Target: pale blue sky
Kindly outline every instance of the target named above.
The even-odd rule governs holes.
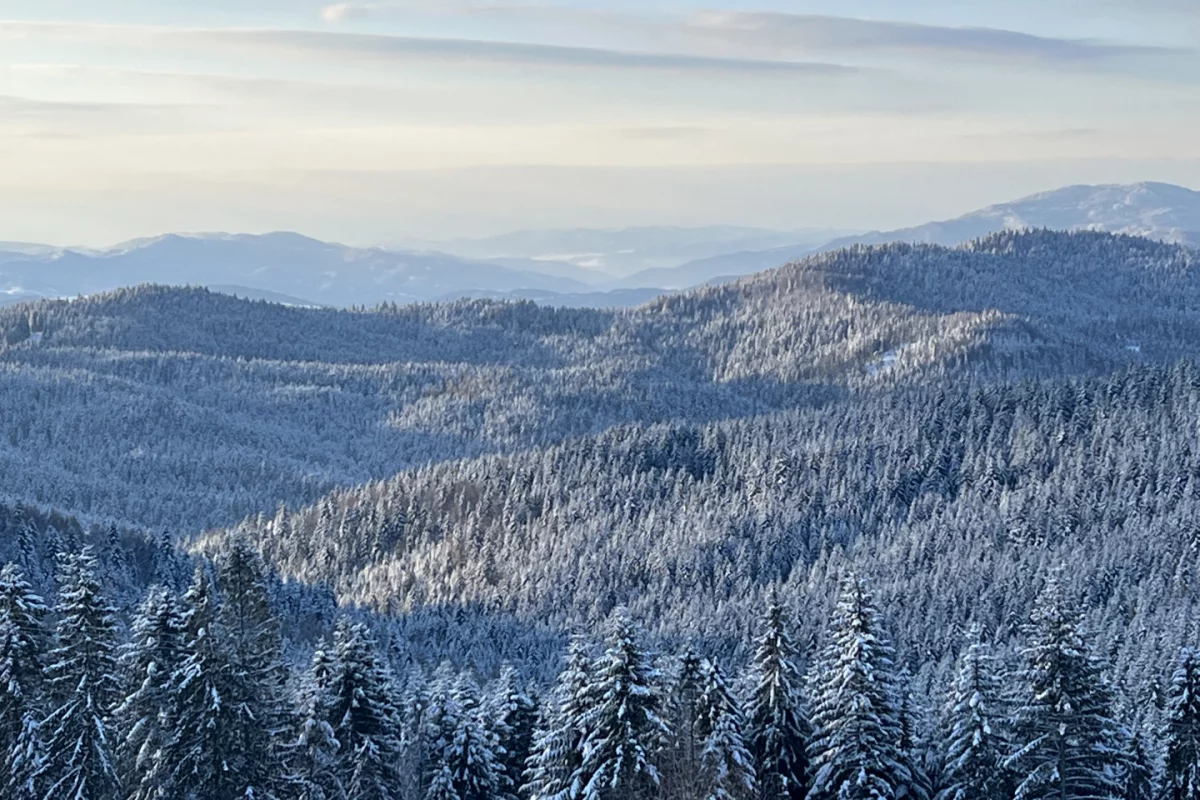
[[[723,222],[772,226],[886,227],[915,223],[1064,183],[1157,180],[1200,184],[1200,0],[885,0],[795,1],[488,2],[484,0],[382,0],[336,3],[294,0],[0,0],[0,238],[95,243],[172,230],[287,228],[357,243],[490,232],[519,227]]]

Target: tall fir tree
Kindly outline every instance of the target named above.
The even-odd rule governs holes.
[[[750,674],[753,684],[748,713],[748,737],[756,774],[758,795],[761,800],[802,800],[807,794],[809,783],[809,747],[813,733],[805,699],[803,681],[796,659],[798,654],[789,631],[783,608],[776,594],[772,593],[755,648]]]
[[[549,698],[543,708],[531,755],[527,762],[523,795],[530,800],[579,800],[585,783],[582,754],[587,732],[585,716],[591,705],[592,674],[593,670],[586,640],[576,635],[569,643],[565,665]]]
[[[538,719],[538,705],[523,686],[519,674],[512,666],[505,664],[492,691],[488,711],[489,725],[497,741],[503,784],[503,793],[510,798],[517,798],[521,789],[526,762],[531,754],[534,734]]]
[[[977,625],[972,628],[968,643],[961,657],[958,672],[948,700],[943,725],[945,736],[942,746],[943,767],[937,800],[1004,800],[1010,796],[1010,782],[1002,763],[1012,748],[1006,729],[1007,719],[1002,678],[990,645],[984,641],[981,627]]]
[[[259,555],[243,537],[236,537],[217,565],[216,582],[220,598],[219,619],[224,638],[223,646],[235,679],[228,689],[239,694],[226,696],[223,701],[237,711],[225,734],[241,753],[242,780],[261,797],[280,785],[282,777],[277,767],[284,759],[281,748],[286,733],[293,728],[286,701],[287,671],[282,661],[279,622],[271,608],[266,569]]]
[[[700,767],[703,744],[698,717],[702,683],[702,661],[689,644],[679,658],[665,698],[665,716],[670,732],[661,758],[662,790],[665,797],[695,797],[703,788],[703,777]]]
[[[288,797],[298,800],[346,800],[345,790],[338,773],[338,757],[341,746],[329,721],[329,705],[331,681],[335,670],[335,659],[329,651],[326,643],[323,639],[316,647],[300,698],[300,711],[296,735],[288,752]]]
[[[170,732],[163,749],[163,759],[169,770],[167,797],[191,800],[219,800],[249,797],[261,790],[245,777],[258,773],[251,769],[244,775],[241,768],[244,756],[229,731],[235,731],[241,719],[241,711],[230,701],[244,695],[224,645],[224,631],[219,620],[218,598],[207,566],[201,565],[196,568],[192,583],[184,595],[183,660],[172,676],[170,688]]]
[[[583,800],[641,800],[655,796],[660,780],[656,757],[661,743],[670,730],[661,717],[660,676],[642,643],[640,631],[625,608],[615,611],[609,627],[608,645],[594,672],[594,686],[588,691],[593,705],[585,712],[583,726],[587,733],[584,743],[582,773],[586,778],[582,794]]]
[[[1103,665],[1093,653],[1081,630],[1080,614],[1068,600],[1058,570],[1049,579],[1032,613],[1023,679],[1024,698],[1014,713],[1015,751],[1004,762],[1016,775],[1015,800],[1088,800],[1120,797],[1126,732],[1112,717],[1112,694],[1103,674]]]
[[[502,766],[496,755],[497,742],[484,724],[478,689],[473,679],[463,674],[456,682],[452,692],[454,706],[456,710],[456,723],[440,755],[440,762],[448,765],[456,796],[461,800],[498,800],[507,793]]]
[[[401,723],[392,699],[393,683],[390,671],[380,656],[374,635],[366,625],[342,619],[335,630],[334,644],[336,655],[327,691],[327,719],[340,746],[338,753],[338,778],[351,800],[395,800],[399,783],[397,771],[402,753]]]
[[[745,742],[745,718],[742,710],[719,667],[714,663],[705,661],[700,668],[700,694],[697,700],[697,735],[701,745],[699,759],[700,793],[691,796],[707,800],[749,800],[755,796],[757,785],[752,756]]]
[[[813,777],[809,800],[888,800],[902,796],[914,784],[907,754],[903,751],[902,698],[894,653],[865,580],[851,575],[845,580],[830,625],[828,642],[814,670],[815,702],[813,716],[814,736],[810,751]]]
[[[122,697],[119,674],[116,611],[101,591],[96,558],[90,546],[65,559],[61,577],[55,647],[50,653],[46,669],[50,698],[55,708],[42,724],[46,757],[35,779],[44,800],[110,800],[120,792],[113,750],[115,743],[108,719]]]
[[[914,696],[911,686],[911,675],[906,668],[901,670],[899,677],[900,687],[900,712],[901,732],[900,749],[912,777],[910,783],[898,792],[898,800],[931,800],[935,794],[929,765],[934,759],[929,742],[928,725],[923,706]]]
[[[1189,647],[1181,650],[1173,671],[1165,718],[1161,737],[1165,745],[1165,761],[1162,778],[1161,797],[1165,800],[1200,800],[1200,653]]]
[[[116,752],[125,795],[128,800],[155,800],[166,797],[170,770],[163,758],[163,749],[170,734],[171,695],[172,677],[181,664],[183,651],[183,613],[175,596],[163,587],[154,587],[148,592],[132,625],[131,640],[120,649],[124,694],[124,700],[114,713],[114,726],[119,736]]]
[[[1123,761],[1123,769],[1121,775],[1121,790],[1120,797],[1124,800],[1153,800],[1158,793],[1155,783],[1153,756],[1147,746],[1145,736],[1140,732],[1134,732],[1127,738]]]
[[[44,672],[49,646],[45,620],[47,609],[42,598],[34,592],[21,569],[8,563],[0,571],[0,793],[14,797],[33,796],[36,790],[31,783],[41,758],[40,721],[45,714]]]

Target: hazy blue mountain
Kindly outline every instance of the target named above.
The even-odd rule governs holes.
[[[665,294],[671,294],[670,290],[653,287],[643,288],[621,288],[602,291],[562,293],[534,290],[517,290],[509,292],[496,292],[472,291],[453,293],[440,297],[439,301],[448,302],[469,298],[516,301],[529,300],[541,305],[568,308],[585,308],[600,309],[631,308],[641,305]]]
[[[170,235],[133,241],[101,252],[66,250],[22,254],[0,261],[0,292],[30,297],[69,297],[150,282],[201,285],[227,285],[309,299],[312,303],[340,306],[429,300],[454,292],[532,290],[565,293],[588,291],[592,288],[580,281],[432,252],[396,252],[379,249],[364,249],[323,242],[292,233],[273,233],[262,235]]]
[[[1033,195],[1008,203],[991,206],[953,219],[887,232],[876,232],[833,240],[825,246],[829,249],[856,244],[875,244],[895,241],[955,245],[998,231],[1034,228],[1061,230],[1091,230],[1142,236],[1170,243],[1200,246],[1200,192],[1172,184],[1145,182],[1129,185],[1076,185]]]
[[[841,234],[837,231],[814,229],[783,231],[734,226],[683,227],[665,226],[647,226],[611,230],[595,229],[525,231],[478,239],[463,239],[441,242],[416,240],[402,243],[407,247],[428,248],[473,258],[518,259],[535,259],[545,265],[544,271],[565,264],[591,271],[598,281],[654,269],[671,268],[691,261],[729,253],[803,245],[810,249]],[[621,281],[622,285],[642,287],[658,284]]]
[[[728,279],[774,268],[819,251],[821,247],[808,244],[793,244],[761,251],[748,250],[721,254],[696,260],[676,267],[648,269],[629,276],[620,282],[627,287],[662,287],[668,289],[682,289],[700,285],[719,279]]]
[[[54,246],[35,243],[0,241],[0,261],[9,259],[15,256],[40,255],[51,254],[61,249]]]
[[[1200,192],[1164,183],[1141,183],[1129,185],[1070,186],[978,210],[953,219],[903,229],[846,236],[808,246],[802,244],[761,250],[747,249],[699,259],[672,268],[644,270],[620,281],[623,287],[661,286],[667,288],[683,288],[726,280],[779,266],[804,256],[855,245],[906,242],[955,246],[996,232],[1021,229],[1090,230],[1147,237],[1169,243],[1200,246]]]

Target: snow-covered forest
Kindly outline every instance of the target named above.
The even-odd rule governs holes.
[[[481,301],[338,311],[250,303],[196,289],[153,287],[0,310],[0,486],[0,698],[1,796],[50,800],[285,798],[443,800],[780,800],[1200,797],[1200,641],[1194,621],[1200,596],[1200,369],[1200,261],[1194,251],[1130,237],[1043,232],[1006,233],[960,248],[900,245],[845,250],[626,311],[562,309]]]
[[[16,798],[268,798],[416,800],[779,798],[825,800],[852,797],[935,799],[1190,796],[1200,757],[1200,654],[1186,647],[1161,667],[1165,681],[1149,700],[1157,725],[1115,692],[1106,663],[1085,630],[1079,606],[1057,571],[1046,579],[1011,658],[998,657],[992,634],[976,623],[963,638],[951,681],[923,703],[893,645],[869,582],[849,572],[843,579],[818,649],[796,643],[794,618],[773,594],[758,617],[747,662],[729,664],[689,644],[675,654],[654,649],[627,608],[615,608],[602,628],[571,639],[556,681],[535,686],[507,664],[493,676],[446,661],[428,666],[413,659],[400,639],[381,640],[370,624],[350,613],[339,615],[300,657],[278,618],[268,570],[250,543],[237,538],[214,561],[199,561],[181,593],[173,587],[181,563],[169,557],[133,611],[124,617],[106,587],[108,572],[125,565],[121,548],[58,553],[57,598],[47,605],[17,562],[0,569],[0,742],[5,796]]]

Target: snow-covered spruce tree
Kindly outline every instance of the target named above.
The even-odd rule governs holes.
[[[183,614],[176,597],[163,587],[153,587],[147,594],[133,622],[130,641],[121,648],[120,658],[125,698],[114,713],[114,727],[118,736],[116,754],[125,796],[129,800],[155,800],[164,797],[169,771],[163,760],[163,748],[170,731],[169,720],[172,677],[181,664],[183,648]]]
[[[411,664],[404,678],[404,687],[399,699],[399,709],[401,728],[401,736],[404,752],[399,768],[401,773],[400,796],[406,798],[422,798],[427,787],[426,769],[429,762],[429,742],[424,734],[426,718],[430,704],[430,683],[424,670],[419,664]]]
[[[458,677],[449,661],[443,661],[434,672],[428,688],[428,703],[422,719],[419,734],[423,757],[419,765],[426,793],[441,783],[441,775],[446,775],[446,788],[438,788],[439,792],[450,792],[455,793],[452,770],[445,756],[453,742],[461,723],[462,713],[454,692]]]
[[[171,679],[169,721],[171,730],[163,749],[163,761],[170,773],[164,796],[189,800],[222,800],[226,798],[263,797],[265,788],[248,784],[243,775],[258,775],[258,768],[242,772],[243,753],[239,750],[237,740],[228,734],[242,721],[240,711],[228,701],[243,695],[224,644],[224,631],[219,620],[218,598],[207,568],[202,564],[196,568],[192,584],[184,594],[183,659]]]
[[[1183,648],[1180,653],[1172,675],[1167,708],[1161,737],[1165,747],[1165,761],[1162,778],[1161,797],[1165,800],[1200,800],[1200,655],[1193,648]]]
[[[756,782],[752,756],[744,740],[745,721],[743,712],[719,667],[715,663],[704,661],[700,668],[700,694],[697,701],[697,734],[701,744],[699,769],[701,792],[692,796],[703,800],[750,800],[755,796]]]
[[[457,711],[457,723],[438,760],[449,768],[455,793],[459,800],[497,800],[506,795],[503,771],[496,752],[497,743],[484,724],[477,685],[469,675],[464,674],[459,676],[452,692],[453,703]]]
[[[908,767],[913,780],[898,792],[898,800],[930,800],[934,795],[933,783],[927,765],[932,759],[931,749],[928,744],[927,720],[924,714],[924,708],[914,697],[911,687],[911,675],[906,668],[901,670],[899,677],[900,694],[900,713],[901,731],[900,750],[906,757]]]
[[[32,776],[37,770],[40,751],[39,723],[45,713],[44,669],[49,647],[45,621],[47,609],[41,597],[35,593],[17,565],[9,564],[0,569],[0,794],[15,797],[33,796]]]
[[[390,671],[380,657],[374,635],[366,625],[342,619],[336,628],[334,642],[336,658],[327,693],[327,719],[339,744],[337,775],[351,800],[395,800],[400,781],[397,771],[402,752],[400,719],[391,697],[393,686]]]
[[[1023,697],[1014,714],[1015,752],[1004,761],[1016,776],[1015,800],[1071,800],[1119,798],[1122,790],[1121,780],[1127,732],[1112,718],[1112,694],[1103,674],[1103,666],[1080,631],[1080,614],[1068,601],[1057,570],[1049,579],[1032,613],[1023,679]]]
[[[239,693],[224,696],[224,703],[236,709],[237,716],[225,733],[242,755],[242,780],[260,794],[279,786],[282,779],[278,766],[283,759],[282,747],[288,731],[294,728],[286,698],[287,671],[282,661],[279,622],[271,610],[266,569],[259,555],[243,537],[236,537],[218,563],[215,578],[220,600],[219,619],[224,637],[223,643],[236,681],[228,688]]]
[[[1010,788],[1002,762],[1011,751],[1001,675],[990,645],[983,640],[982,628],[976,624],[971,631],[967,646],[963,652],[954,685],[950,693],[942,726],[945,736],[942,746],[943,768],[937,800],[1006,800],[1010,795]]]
[[[109,800],[119,794],[119,782],[113,750],[115,743],[108,719],[121,698],[117,646],[116,612],[101,590],[95,555],[90,547],[66,558],[61,575],[55,648],[50,652],[46,668],[50,698],[55,708],[41,725],[46,757],[35,778],[39,792],[47,800]]]
[[[343,800],[346,796],[338,774],[338,755],[340,746],[329,720],[328,705],[330,682],[336,665],[324,640],[317,644],[301,694],[298,728],[294,741],[288,749],[288,789],[285,795],[296,800]]]
[[[584,743],[582,773],[587,780],[583,787],[583,800],[639,800],[655,796],[660,780],[655,758],[663,738],[669,734],[669,729],[661,717],[660,676],[643,646],[639,630],[626,608],[616,610],[610,623],[607,649],[595,666],[590,694],[593,706],[585,712],[583,725],[587,733]]]
[[[534,734],[538,719],[538,707],[522,684],[517,671],[510,665],[504,665],[492,691],[487,710],[488,724],[497,741],[503,781],[503,793],[512,798],[517,797],[522,784],[525,765],[531,753]]]
[[[1135,732],[1126,739],[1123,769],[1121,775],[1121,800],[1154,800],[1157,794],[1154,770],[1153,758],[1146,745],[1145,738],[1140,732]]]
[[[529,800],[579,800],[585,782],[583,774],[583,744],[587,733],[585,715],[591,705],[592,669],[587,642],[581,637],[573,637],[569,644],[565,665],[549,698],[543,706],[538,730],[535,734],[533,748],[527,764],[523,794]]]
[[[677,665],[665,699],[665,718],[671,732],[659,761],[662,775],[662,795],[665,800],[676,798],[695,798],[702,790],[703,780],[700,770],[700,760],[703,744],[698,725],[699,700],[702,689],[701,660],[689,644],[677,661]]]
[[[796,661],[797,651],[790,635],[782,606],[773,591],[762,624],[762,631],[757,641],[750,672],[752,691],[748,711],[748,744],[753,757],[759,797],[763,800],[802,800],[808,791],[809,771],[808,749],[812,736],[812,727],[808,716],[802,678]]]
[[[814,696],[814,736],[810,750],[812,781],[808,800],[890,800],[904,795],[913,781],[907,754],[902,750],[901,691],[892,647],[882,628],[880,616],[864,579],[852,576],[845,579],[830,625],[828,640],[813,674]]]
[[[424,800],[460,800],[454,787],[454,781],[449,764],[441,762],[431,776],[428,788],[424,796]]]

